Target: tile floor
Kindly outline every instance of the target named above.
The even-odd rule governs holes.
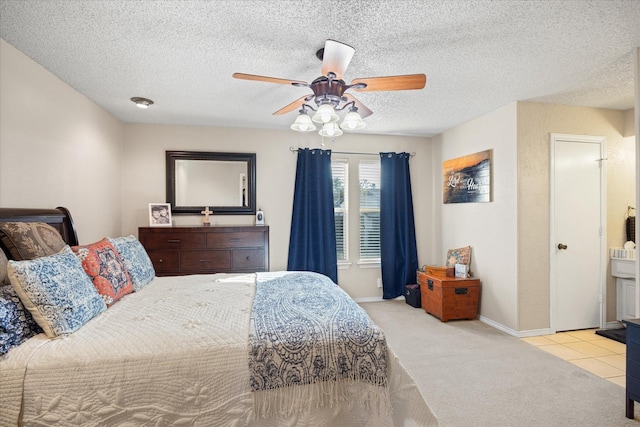
[[[526,342],[565,360],[600,377],[608,380],[625,388],[626,356],[626,345],[596,334],[594,329],[576,331],[562,332],[550,335],[522,338]]]

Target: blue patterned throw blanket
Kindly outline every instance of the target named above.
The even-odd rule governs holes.
[[[255,398],[257,414],[270,414],[289,415],[295,412],[330,406],[337,402],[352,404],[356,399],[367,405],[375,404],[379,409],[388,407],[387,372],[387,349],[384,335],[380,328],[372,322],[364,310],[353,301],[344,291],[325,276],[316,273],[297,272],[270,279],[258,280],[252,312],[249,340],[249,366],[252,392],[257,393]]]

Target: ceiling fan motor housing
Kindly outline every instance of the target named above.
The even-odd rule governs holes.
[[[333,79],[322,76],[314,80],[310,85],[309,85],[313,92],[315,97],[314,98],[316,104],[319,105],[325,103],[331,103],[334,108],[341,102],[344,101],[343,96],[344,93],[348,87],[342,79]]]

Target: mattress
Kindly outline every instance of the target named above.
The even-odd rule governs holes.
[[[393,426],[422,426],[437,425],[437,421],[412,379],[385,343],[386,375],[381,403],[368,397],[382,386],[366,381],[350,381],[341,388],[337,398],[320,399],[318,404],[308,405],[311,384],[301,384],[274,390],[252,390],[249,365],[251,318],[254,298],[260,282],[291,273],[200,275],[157,278],[141,291],[128,295],[74,333],[58,339],[48,339],[42,334],[32,338],[0,360],[0,425],[22,425],[93,426],[102,425],[277,426],[307,425],[312,426]],[[265,394],[276,393],[278,397],[257,398]]]

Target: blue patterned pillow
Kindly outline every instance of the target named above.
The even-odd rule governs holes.
[[[109,238],[109,240],[116,249],[128,272],[132,282],[134,291],[138,291],[151,282],[155,277],[155,271],[152,263],[145,249],[135,236],[131,235],[127,237]]]
[[[19,298],[15,290],[10,284],[0,285],[0,355],[6,354],[11,349],[18,346],[29,338],[41,332],[41,328],[37,325],[32,316],[25,308]]]
[[[56,254],[27,261],[9,261],[8,270],[9,278],[12,284],[24,305],[31,313],[34,319],[44,331],[48,337],[55,337],[60,335],[74,332],[89,320],[106,309],[106,305],[82,267],[80,262],[68,245],[62,251]]]

